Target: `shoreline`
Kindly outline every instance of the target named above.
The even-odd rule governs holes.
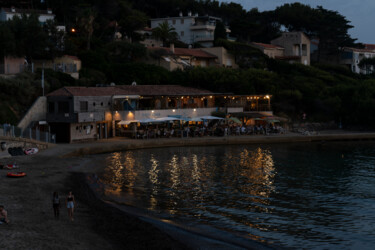
[[[70,145],[76,145],[75,149],[63,156],[64,158],[69,157],[75,157],[87,155],[94,155],[114,152],[119,151],[155,148],[172,147],[207,146],[249,144],[264,144],[287,143],[319,142],[340,141],[360,141],[375,140],[375,132],[373,133],[366,132],[360,133],[359,132],[343,133],[345,131],[330,133],[330,131],[325,131],[324,133],[315,135],[304,135],[292,133],[280,135],[263,135],[251,136],[245,135],[239,136],[217,137],[180,138],[143,139],[138,139],[116,138],[98,141],[92,143],[72,144]]]
[[[74,193],[80,193],[81,180],[71,177],[78,173],[88,174],[95,173],[95,167],[90,163],[96,156],[87,157],[84,155],[94,155],[118,151],[151,148],[189,146],[231,145],[238,144],[256,144],[342,141],[375,140],[375,133],[345,133],[339,134],[335,132],[311,136],[305,136],[293,134],[264,136],[241,136],[224,138],[220,137],[152,139],[144,140],[113,139],[79,144],[60,144],[32,156],[20,156],[4,159],[0,159],[0,163],[9,164],[16,162],[21,166],[20,171],[27,172],[27,177],[20,179],[11,179],[5,177],[7,170],[0,170],[0,188],[2,192],[0,202],[8,212],[11,221],[10,225],[0,225],[0,233],[9,240],[0,242],[0,248],[5,249],[118,249],[125,247],[140,249],[191,249],[191,246],[183,244],[158,228],[151,226],[150,221],[142,221],[137,216],[121,211],[108,204],[105,205],[105,209],[96,203],[92,206],[84,200],[91,195],[86,192],[76,195],[78,203],[76,211],[76,220],[72,224],[68,220],[64,203],[61,209],[61,219],[54,220],[50,197],[53,191],[58,191],[62,196],[72,189]],[[121,224],[119,218],[124,218]]]

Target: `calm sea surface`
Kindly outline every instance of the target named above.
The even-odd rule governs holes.
[[[259,146],[227,146],[153,149],[122,152],[105,155],[105,168],[100,175],[107,187],[108,194],[118,197],[132,205],[168,215],[173,219],[209,225],[263,242],[270,243],[284,247],[315,249],[371,249],[375,248],[375,143],[371,142],[361,143],[342,143],[269,145]]]

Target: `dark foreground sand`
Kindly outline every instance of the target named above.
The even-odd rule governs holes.
[[[65,159],[58,158],[55,154],[66,152],[58,146],[33,156],[20,156],[7,159],[0,159],[0,163],[16,163],[21,166],[21,170],[27,173],[27,177],[16,179],[7,178],[6,174],[9,170],[0,169],[0,204],[4,205],[8,213],[11,223],[7,225],[0,225],[0,249],[186,249],[183,245],[151,225],[136,218],[122,213],[117,209],[110,207],[102,202],[95,200],[90,192],[82,182],[83,178],[81,174],[75,173],[88,171],[84,166],[87,159],[81,157]],[[64,199],[69,190],[73,190],[77,198],[77,205],[74,222],[69,221],[65,204],[62,205],[60,219],[56,220],[53,214],[51,195],[55,190],[62,194]]]
[[[176,231],[173,227],[162,231],[133,213],[125,213],[116,207],[97,199],[95,195],[85,182],[87,173],[95,172],[90,163],[92,159],[81,155],[83,153],[100,153],[136,148],[179,145],[183,146],[227,144],[246,143],[246,139],[239,138],[227,143],[221,138],[198,139],[185,140],[182,144],[181,139],[171,140],[130,141],[120,140],[111,140],[86,144],[59,145],[32,156],[19,156],[0,160],[0,164],[11,164],[15,162],[27,173],[27,177],[16,179],[7,178],[6,174],[9,170],[0,169],[0,204],[4,205],[12,222],[8,225],[0,225],[0,249],[240,249],[234,245],[218,242],[186,232],[175,235]],[[64,201],[61,210],[60,219],[56,220],[53,215],[52,202],[52,191],[59,191],[63,200],[70,189],[76,195],[77,203],[74,222],[69,221]],[[297,141],[315,141],[306,137],[302,140],[300,136],[288,138],[284,136],[280,139],[275,138],[275,142]],[[369,139],[375,139],[375,134],[363,134],[355,135],[351,134],[346,139],[351,140],[356,138]],[[271,143],[270,138],[260,139],[261,138],[249,139],[248,143]],[[244,246],[247,248],[262,249],[266,247],[254,243]],[[331,137],[335,140],[342,138],[336,134]],[[322,137],[318,140],[330,140],[329,137]],[[70,155],[70,157],[60,158],[64,155]]]

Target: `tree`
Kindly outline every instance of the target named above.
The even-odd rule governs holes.
[[[358,66],[362,69],[365,70],[367,74],[369,74],[374,73],[375,69],[375,58],[364,58],[359,62]]]
[[[28,15],[24,14],[20,17],[14,16],[12,20],[8,21],[10,29],[14,35],[15,41],[15,45],[17,49],[14,53],[18,56],[26,56],[28,60],[32,61],[34,57],[35,58],[39,58],[45,55],[48,42],[48,34],[44,32],[42,27],[39,22],[38,15],[34,14]]]
[[[278,8],[274,11],[275,19],[289,31],[301,31],[305,33],[310,37],[315,37],[319,38],[318,57],[318,61],[320,61],[321,56],[327,56],[338,55],[338,47],[353,46],[356,39],[351,38],[347,31],[353,27],[347,19],[336,11],[325,10],[322,6],[317,6],[317,8],[311,8],[310,6],[299,3],[294,3],[292,4],[286,4]]]
[[[1,22],[0,25],[0,58],[2,59],[4,56],[11,55],[15,54],[16,48],[15,43],[15,39],[14,35],[10,29],[8,23],[5,22]]]
[[[136,10],[131,7],[131,5],[126,2],[121,2],[120,8],[121,10],[121,17],[119,21],[119,25],[121,29],[122,33],[123,33],[133,41],[137,39],[134,39],[137,37],[135,31],[142,29],[147,26],[147,22],[148,18],[143,12]]]
[[[226,28],[224,24],[222,23],[224,22],[218,21],[217,20],[216,25],[214,32],[214,40],[215,42],[220,39],[225,39],[226,41],[227,37]]]
[[[120,63],[129,62],[139,58],[145,57],[147,52],[147,51],[143,44],[124,42],[126,41],[116,41],[111,43],[110,43],[105,47],[107,56],[111,62],[116,62]]]
[[[178,35],[174,28],[170,26],[167,22],[163,22],[158,25],[158,27],[154,28],[152,32],[152,36],[158,39],[162,40],[164,48],[168,44],[173,42],[176,40],[177,40]]]
[[[87,44],[86,49],[89,50],[91,49],[91,41],[94,31],[94,21],[97,15],[97,12],[91,7],[86,7],[88,8],[81,9],[78,20],[79,20],[78,25],[80,29],[82,36],[83,34],[86,38]]]
[[[55,21],[49,20],[48,20],[44,26],[43,28],[45,33],[48,34],[47,44],[46,51],[46,57],[53,58],[60,56],[63,54],[65,47],[65,38],[64,31],[59,31],[56,26],[57,25]]]

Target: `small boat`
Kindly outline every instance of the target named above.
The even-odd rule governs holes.
[[[21,177],[25,177],[26,175],[26,173],[24,172],[8,172],[7,175],[7,177],[17,178]]]
[[[23,152],[27,155],[35,154],[38,153],[38,148],[29,148],[27,149]]]

